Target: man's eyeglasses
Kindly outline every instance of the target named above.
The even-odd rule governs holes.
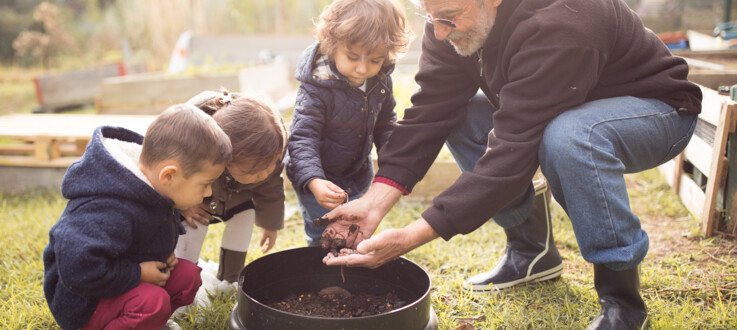
[[[433,18],[429,13],[427,14],[416,13],[416,15],[422,17],[427,23],[432,24],[439,23],[449,28],[456,28],[457,26],[455,22],[453,20],[440,18]]]

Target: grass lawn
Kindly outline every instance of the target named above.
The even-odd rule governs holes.
[[[33,80],[34,76],[41,73],[41,70],[26,69],[4,66],[0,65],[0,100],[4,100],[0,104],[0,115],[15,113],[30,113],[37,104]]]
[[[498,226],[487,224],[468,236],[457,236],[448,242],[437,240],[410,253],[406,256],[424,267],[432,276],[432,304],[439,317],[440,329],[457,329],[461,318],[475,318],[473,325],[478,329],[506,328],[511,329],[583,329],[599,309],[593,288],[592,267],[580,257],[569,219],[557,206],[554,211],[555,240],[564,260],[564,272],[561,279],[490,294],[473,294],[460,287],[464,278],[492,267],[504,248],[504,235]],[[655,170],[628,176],[632,204],[651,237],[650,251],[642,266],[642,292],[650,310],[651,329],[737,329],[737,246],[734,241],[701,238],[698,233],[699,223],[690,216]],[[48,230],[55,223],[66,202],[56,193],[41,191],[22,195],[0,195],[0,247],[0,329],[48,329],[57,327],[46,305],[42,290],[43,269],[41,254],[48,240]],[[184,329],[225,329],[236,296],[221,295],[215,297],[211,307],[193,309],[177,319]],[[394,208],[380,228],[403,226],[418,217],[428,203],[406,199]],[[285,229],[280,232],[275,251],[304,246],[300,219],[295,215],[287,220]],[[223,225],[210,229],[202,258],[217,260],[218,244]],[[248,262],[262,255],[255,246],[259,236],[254,236]],[[257,229],[253,235],[261,235]]]

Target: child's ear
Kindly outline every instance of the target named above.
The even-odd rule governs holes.
[[[179,173],[179,169],[177,166],[173,165],[167,165],[160,170],[158,180],[163,184],[171,184],[175,176]]]

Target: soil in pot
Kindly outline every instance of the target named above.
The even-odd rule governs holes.
[[[301,315],[344,318],[368,316],[386,313],[395,309],[403,307],[406,303],[396,292],[392,291],[380,294],[361,292],[354,292],[352,293],[340,286],[333,286],[322,289],[318,292],[308,292],[297,294],[290,294],[285,298],[276,302],[269,304],[269,306],[280,310]]]

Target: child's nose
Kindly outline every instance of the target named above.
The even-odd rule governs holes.
[[[367,63],[364,61],[360,61],[356,68],[356,72],[361,74],[366,73],[367,69]]]

